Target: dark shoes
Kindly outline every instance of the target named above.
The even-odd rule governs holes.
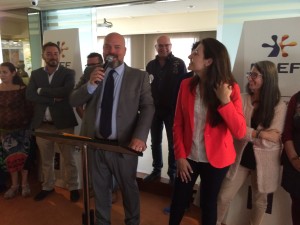
[[[35,201],[40,201],[47,197],[47,196],[53,192],[54,192],[54,189],[50,190],[41,190],[34,198]]]
[[[77,202],[79,200],[80,196],[79,191],[77,190],[71,190],[70,193],[70,201],[73,202]]]
[[[46,198],[47,196],[53,192],[54,192],[54,189],[50,190],[43,190],[38,193],[34,198],[35,201],[40,201]],[[73,190],[71,191],[70,192],[70,201],[75,202],[77,202],[78,201],[80,197],[79,192],[78,190]]]
[[[151,174],[147,175],[143,180],[145,182],[151,182],[160,178],[161,176],[161,172],[159,171],[160,172],[154,171],[152,171]]]

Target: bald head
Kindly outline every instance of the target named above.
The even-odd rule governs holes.
[[[169,36],[163,35],[161,36],[157,39],[157,42],[155,46],[157,52],[159,57],[162,58],[166,58],[171,52],[172,46]]]
[[[170,43],[171,45],[171,42],[169,36],[164,35],[160,36],[157,40],[157,44],[162,43]]]
[[[112,61],[113,67],[114,68],[115,68],[122,64],[124,61],[124,57],[126,53],[125,40],[123,36],[121,34],[117,33],[114,32],[107,35],[104,40],[103,51],[104,60],[108,55],[112,55],[114,58],[113,63]]]
[[[110,33],[106,36],[105,37],[104,42],[112,40],[112,39],[119,42],[121,44],[122,42],[122,44],[125,48],[125,41],[124,37],[120,34],[115,32],[111,33]]]

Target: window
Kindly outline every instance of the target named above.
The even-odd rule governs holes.
[[[191,52],[191,50],[193,43],[197,41],[197,38],[193,37],[187,38],[183,37],[181,38],[171,38],[172,48],[172,52],[174,55],[175,56],[182,59],[185,63],[186,67],[188,67],[190,61],[188,58]]]

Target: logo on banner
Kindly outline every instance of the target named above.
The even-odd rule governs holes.
[[[271,38],[274,42],[273,46],[267,43],[263,43],[262,46],[262,47],[267,48],[273,48],[268,56],[269,57],[277,57],[280,53],[281,52],[282,57],[287,57],[288,55],[287,51],[284,48],[288,46],[291,47],[296,46],[298,42],[292,41],[288,43],[284,43],[289,37],[290,36],[286,34],[281,37],[281,41],[279,43],[278,40],[278,35],[272,35]]]
[[[64,58],[65,56],[63,52],[69,50],[69,47],[65,46],[66,42],[65,44],[65,41],[59,42],[61,41],[57,41],[57,45],[58,45],[61,51],[61,57]]]
[[[61,57],[64,58],[67,56],[63,53],[69,50],[69,48],[70,47],[66,46],[66,42],[65,41],[59,42],[61,41],[57,41],[57,45],[59,46],[61,53]],[[71,67],[71,62],[65,61],[61,61],[60,64],[61,65],[68,68]]]

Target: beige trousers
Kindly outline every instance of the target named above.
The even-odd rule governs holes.
[[[219,191],[217,210],[217,225],[221,225],[221,223],[226,224],[226,217],[228,209],[229,209],[230,203],[239,190],[245,182],[249,175],[251,177],[252,197],[253,207],[251,211],[250,221],[246,224],[253,225],[260,225],[263,219],[267,206],[267,193],[260,193],[258,190],[257,179],[257,175],[256,170],[251,170],[240,165],[234,180],[230,180],[226,177],[223,181],[220,192]]]
[[[43,179],[42,190],[52,190],[54,187],[55,179],[54,168],[55,142],[38,137],[36,137],[36,141],[38,146],[41,159],[41,164]],[[63,158],[65,172],[65,180],[69,190],[77,190],[79,187],[78,178],[79,176],[74,155],[75,147],[70,145],[66,145],[58,144],[61,154]],[[47,124],[43,124],[35,131],[40,132],[57,132],[74,133],[74,128],[61,129],[57,129],[54,125]]]

